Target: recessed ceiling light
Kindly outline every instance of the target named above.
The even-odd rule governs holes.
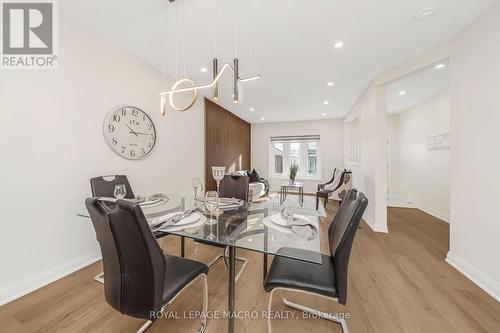
[[[335,85],[335,83],[333,82],[328,82],[327,85],[329,87],[331,87]]]
[[[323,117],[327,115],[326,113],[323,113],[321,114]]]
[[[434,7],[426,7],[415,14],[414,16],[417,20],[422,21],[426,20],[436,13],[436,8]]]
[[[255,110],[252,106],[251,108],[250,106],[249,111],[254,111]]]
[[[399,96],[403,96],[407,94],[407,92],[403,90],[404,91],[400,91],[399,94]]]
[[[335,43],[334,46],[335,48],[339,49],[343,47],[344,46],[344,42],[340,41],[339,41]]]
[[[200,70],[201,72],[205,73],[209,70],[205,67],[202,67]]]
[[[435,69],[442,69],[446,67],[446,64],[442,63],[438,64],[435,66]]]
[[[324,101],[323,103],[324,105],[328,105],[329,103],[329,101]]]
[[[263,117],[261,117],[260,120],[263,121],[266,119]]]

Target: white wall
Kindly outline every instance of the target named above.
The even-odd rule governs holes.
[[[262,176],[270,181],[270,185],[273,190],[277,191],[282,183],[288,179],[271,179],[269,175],[269,151],[270,137],[274,136],[305,135],[321,135],[320,145],[321,157],[321,180],[305,180],[298,178],[299,181],[304,183],[304,192],[315,193],[317,189],[317,185],[322,182],[328,181],[332,176],[334,168],[343,166],[344,143],[343,124],[343,120],[324,120],[293,122],[256,124],[252,124],[251,140],[252,144],[251,158],[252,162],[252,168],[259,170]]]
[[[419,208],[445,221],[449,221],[450,207],[450,149],[427,150],[427,137],[434,136],[450,132],[450,99],[448,90],[437,93],[428,100],[400,113],[388,116],[388,140],[390,147],[389,166],[389,206],[407,206]]]
[[[451,169],[451,222],[450,251],[446,260],[500,301],[500,217],[498,208],[500,197],[500,155],[499,151],[500,135],[498,124],[500,124],[500,3],[496,5],[474,22],[462,32],[452,41],[451,74],[451,130],[452,134]]]
[[[445,44],[431,50],[408,62],[381,74],[373,80],[345,118],[346,123],[359,116],[361,144],[360,150],[361,154],[359,165],[351,166],[353,173],[353,182],[367,197],[369,202],[363,218],[374,231],[387,232],[387,127],[387,106],[386,85],[400,78],[414,73],[431,64],[439,62],[449,57],[449,45]],[[346,139],[345,149],[351,149]]]
[[[159,93],[162,75],[152,68],[81,29],[69,20],[60,17],[59,68],[55,70],[1,71],[0,76],[0,131],[1,159],[0,168],[1,186],[0,201],[2,220],[0,226],[0,260],[2,267],[0,278],[0,304],[95,260],[100,254],[90,220],[79,218],[74,214],[84,211],[84,199],[90,195],[89,178],[96,175],[119,173],[127,174],[136,193],[176,192],[191,193],[190,176],[203,176],[203,118],[201,98],[189,112],[170,112],[166,117],[159,117]],[[131,161],[120,158],[107,147],[102,134],[102,124],[107,111],[120,104],[135,105],[151,115],[157,130],[157,145],[149,157],[140,161]]]

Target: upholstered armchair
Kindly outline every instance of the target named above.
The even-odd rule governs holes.
[[[334,172],[333,181],[329,182],[325,184],[318,185],[318,190],[316,194],[316,210],[319,205],[319,199],[322,198],[325,209],[329,199],[331,199],[339,202],[339,206],[343,200],[347,193],[352,187],[352,172],[344,169],[336,169]]]
[[[323,190],[326,185],[333,183],[334,179],[335,179],[335,175],[337,174],[340,169],[339,168],[335,168],[333,172],[332,178],[327,182],[323,184],[318,184],[317,189],[317,191],[319,191]]]

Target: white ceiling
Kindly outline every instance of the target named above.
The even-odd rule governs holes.
[[[232,61],[234,56],[235,8],[238,8],[239,25],[238,54],[242,76],[249,75],[249,20],[253,21],[252,73],[262,74],[263,79],[244,84],[242,102],[236,106],[231,99],[231,80],[228,74],[221,84],[221,104],[249,122],[270,122],[343,117],[373,78],[378,74],[448,40],[496,0],[328,0],[304,1],[278,0],[268,1],[218,0],[218,57],[221,63]],[[61,11],[119,47],[161,70],[164,59],[163,52],[167,43],[168,75],[175,76],[175,37],[176,5],[164,0],[65,0],[59,2]],[[187,76],[199,84],[210,81],[211,60],[214,55],[214,0],[184,0],[185,40]],[[421,22],[412,17],[420,10],[428,6],[436,6],[437,12],[431,19]],[[183,76],[182,48],[179,42],[179,76]],[[340,51],[332,46],[338,40],[344,41],[345,45]],[[336,81],[335,87],[327,87],[328,81]],[[209,73],[200,72],[201,67],[208,67]],[[183,1],[176,0],[181,10]],[[251,106],[256,111],[248,111]]]
[[[389,114],[395,114],[401,112],[429,99],[436,94],[448,88],[449,84],[449,62],[443,62],[439,64],[446,66],[438,70],[434,65],[392,83],[387,86],[387,108]],[[401,91],[406,93],[404,95],[400,95]]]

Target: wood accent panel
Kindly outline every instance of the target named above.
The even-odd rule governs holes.
[[[449,239],[449,225],[429,215],[414,209],[388,208],[389,234],[375,233],[363,222],[354,241],[350,263],[347,306],[342,306],[314,296],[286,294],[291,300],[332,313],[350,313],[347,323],[350,332],[363,333],[393,332],[404,333],[429,332],[451,333],[462,332],[500,332],[500,304],[445,262]],[[1,333],[29,333],[52,332],[68,333],[135,332],[145,321],[120,314],[105,303],[103,286],[93,281],[93,277],[102,271],[102,263],[98,262],[12,302],[0,307]],[[237,254],[251,259],[236,285],[236,311],[267,311],[268,294],[262,288],[262,254],[239,249]],[[148,332],[194,332],[199,328],[200,318],[187,319],[182,316],[202,308],[202,284],[197,282],[182,293],[166,310],[179,315],[181,319],[166,317],[154,323]],[[281,297],[274,297],[273,311],[293,311],[297,319],[273,319],[273,332],[300,333],[308,332],[323,333],[340,333],[341,329],[335,324],[321,319],[302,319],[301,313],[288,308],[279,301]],[[227,270],[221,260],[211,267],[208,277],[209,295],[209,310],[220,314],[227,309]],[[266,319],[256,319],[243,318],[236,320],[236,332],[241,333],[267,332]],[[328,253],[327,228],[338,208],[336,203],[330,202],[326,210],[328,218],[321,218],[322,253]],[[206,333],[227,333],[227,321],[221,317],[208,320]],[[180,238],[171,236],[160,240],[163,249],[170,254],[179,255]],[[199,260],[206,263],[220,253],[220,248],[199,244]],[[186,240],[186,256],[194,258],[194,241]]]
[[[211,166],[225,166],[228,171],[245,170],[250,169],[251,151],[251,125],[224,108],[213,102],[205,98],[205,188],[210,190],[216,189],[216,184],[212,176]]]

